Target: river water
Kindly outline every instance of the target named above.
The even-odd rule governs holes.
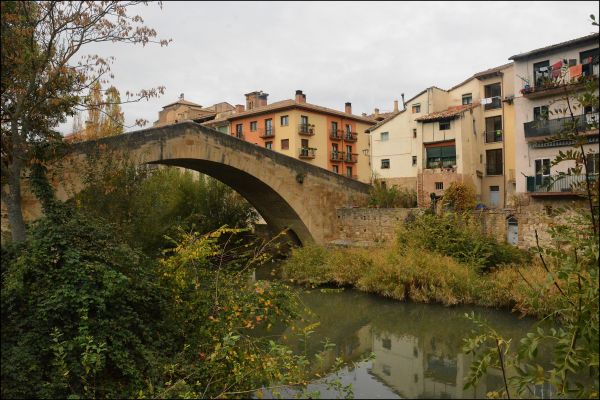
[[[536,322],[532,319],[521,319],[507,311],[500,311],[471,306],[446,307],[439,305],[408,303],[391,300],[349,289],[337,291],[319,289],[305,290],[299,289],[300,300],[310,311],[307,324],[318,323],[308,341],[304,341],[302,336],[289,328],[271,333],[298,352],[304,352],[309,355],[319,354],[323,358],[325,367],[331,366],[338,357],[351,364],[337,373],[337,378],[344,385],[352,385],[354,398],[485,398],[487,392],[500,388],[503,384],[501,371],[491,369],[475,388],[463,389],[463,382],[468,373],[472,358],[461,350],[464,338],[469,335],[474,325],[463,315],[472,311],[488,320],[495,329],[507,338],[513,338],[514,345]],[[319,390],[321,398],[343,397],[343,392],[326,384],[334,377],[330,376],[309,385],[309,390]],[[549,397],[549,388],[537,387],[539,397]],[[322,345],[326,339],[336,345],[326,351]],[[257,279],[266,278],[264,273],[258,273]],[[372,359],[364,361],[368,354],[375,355]],[[286,392],[283,397],[291,397],[294,393]]]

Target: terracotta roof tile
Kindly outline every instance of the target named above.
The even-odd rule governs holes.
[[[477,102],[476,104],[472,104],[456,106],[450,107],[445,110],[432,113],[426,115],[422,117],[417,118],[416,121],[421,122],[427,122],[439,120],[448,119],[456,116],[460,114],[465,111],[472,109],[479,106]]]
[[[180,99],[172,103],[168,104],[162,107],[164,108],[177,104],[187,105],[190,106],[199,107],[201,108],[202,106],[196,103],[191,102],[183,99]]]
[[[522,53],[509,57],[509,60],[518,60],[531,57],[536,55],[540,55],[547,52],[567,47],[586,44],[589,42],[593,43],[598,44],[598,40],[600,36],[600,33],[594,33],[589,35],[552,45],[532,50],[528,52]]]
[[[407,109],[404,109],[397,112],[386,113],[391,115],[388,116],[388,117],[367,129],[366,132],[370,132],[378,128],[386,123],[392,119],[396,116],[404,112]]]
[[[227,119],[232,120],[248,116],[250,115],[261,114],[277,110],[291,108],[298,108],[336,115],[368,123],[375,123],[376,121],[370,118],[351,114],[347,114],[344,112],[308,103],[299,103],[292,99],[288,99],[272,103],[266,106],[256,108],[229,116]]]

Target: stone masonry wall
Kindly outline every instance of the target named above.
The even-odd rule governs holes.
[[[522,248],[536,247],[535,233],[537,229],[540,246],[550,245],[552,240],[547,231],[550,227],[564,223],[573,215],[574,211],[559,212],[557,205],[553,207],[546,204],[512,209],[496,210],[474,211],[473,216],[479,220],[483,232],[494,237],[503,242],[507,239],[508,218],[516,219],[518,223],[518,246]],[[383,245],[392,243],[395,238],[395,233],[399,224],[403,223],[410,213],[417,214],[425,211],[421,209],[412,209],[340,208],[337,212],[337,224],[338,239],[332,243],[363,246],[370,245]]]

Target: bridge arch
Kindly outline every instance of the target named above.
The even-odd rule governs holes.
[[[304,244],[314,242],[323,244],[338,237],[336,208],[362,205],[366,200],[370,186],[282,154],[255,145],[192,122],[183,123],[147,129],[92,141],[78,143],[74,145],[68,157],[83,159],[94,152],[99,145],[110,150],[127,151],[138,163],[161,164],[182,167],[200,172],[213,177],[228,185],[249,201],[257,210],[274,231],[288,229]]]

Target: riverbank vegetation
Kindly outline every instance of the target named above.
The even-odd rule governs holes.
[[[300,306],[294,294],[285,284],[274,282],[252,282],[247,271],[267,259],[256,244],[248,242],[241,229],[221,228],[207,234],[179,229],[172,235],[173,239],[160,256],[150,257],[114,224],[110,224],[69,204],[56,201],[41,166],[34,166],[32,173],[33,186],[43,206],[45,216],[30,227],[25,241],[2,246],[2,284],[1,299],[2,315],[1,398],[132,398],[136,397],[179,398],[247,397],[260,388],[276,385],[304,387],[314,370],[312,358],[297,354],[270,339],[251,334],[257,328],[268,331],[275,324],[292,325],[299,315]]]
[[[426,214],[412,217],[398,230],[396,243],[386,248],[328,248],[320,246],[310,246],[294,250],[291,256],[283,265],[283,277],[294,282],[314,286],[329,284],[354,287],[362,291],[378,294],[395,299],[429,303],[441,303],[446,305],[469,304],[518,310],[523,313],[533,313],[531,301],[535,301],[535,313],[540,314],[550,312],[556,308],[554,292],[543,298],[539,297],[533,285],[544,283],[547,274],[542,266],[531,260],[528,253],[483,235],[471,217],[452,214],[437,216]]]

